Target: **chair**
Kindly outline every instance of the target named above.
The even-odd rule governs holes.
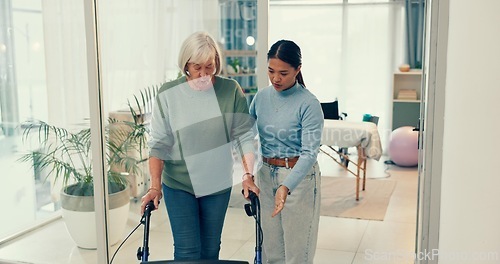
[[[339,116],[338,100],[334,100],[336,101],[330,102],[319,103],[321,104],[322,112],[323,110],[324,119],[343,120],[347,117],[347,113],[342,112]]]

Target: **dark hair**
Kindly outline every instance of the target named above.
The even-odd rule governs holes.
[[[274,58],[280,59],[280,60],[289,64],[296,69],[302,64],[301,59],[302,59],[300,47],[297,44],[290,40],[280,40],[271,46],[271,47],[267,55],[267,60]],[[305,87],[305,86],[301,72],[299,72],[296,77],[296,80]]]

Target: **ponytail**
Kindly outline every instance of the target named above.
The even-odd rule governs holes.
[[[305,88],[306,88],[303,78],[301,71],[300,70],[296,77],[297,82],[303,86]]]

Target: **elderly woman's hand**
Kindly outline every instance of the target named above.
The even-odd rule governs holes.
[[[250,174],[251,173],[247,173],[243,175],[242,179],[243,181],[242,182],[243,194],[244,196],[248,201],[249,197],[249,191],[255,192],[254,193],[258,196],[259,196],[260,190],[256,185],[254,181],[254,175]]]
[[[141,215],[143,215],[144,214],[146,205],[150,202],[148,201],[153,201],[154,203],[154,210],[158,209],[159,200],[162,199],[163,195],[161,190],[162,189],[150,187],[152,188],[149,188],[145,195],[141,198]]]

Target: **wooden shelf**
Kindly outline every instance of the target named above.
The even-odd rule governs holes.
[[[222,75],[229,77],[241,77],[256,76],[256,73],[237,73],[233,74],[225,73]]]
[[[417,127],[418,125],[420,113],[420,106],[422,75],[422,70],[412,70],[408,72],[394,72],[393,76],[392,107],[393,105],[392,122],[392,130],[402,126],[412,126]],[[411,97],[407,99],[398,99],[400,92],[404,93],[403,98],[412,94],[417,98],[414,99]]]
[[[238,57],[253,56],[257,56],[257,51],[255,50],[224,50],[223,53],[225,57]]]
[[[417,96],[416,99],[417,101],[420,100],[421,92],[421,77],[422,79],[421,71],[412,71],[408,72],[398,72],[394,73],[393,80],[393,100],[402,100],[397,98],[400,90],[404,89],[408,89],[415,90]],[[413,100],[408,100],[411,101]]]
[[[412,103],[420,103],[420,101],[418,100],[410,100],[398,99],[394,99],[393,102],[397,102]]]
[[[393,74],[398,75],[421,75],[422,73],[422,71],[420,70],[413,69],[415,70],[411,70],[408,72],[396,72]]]

